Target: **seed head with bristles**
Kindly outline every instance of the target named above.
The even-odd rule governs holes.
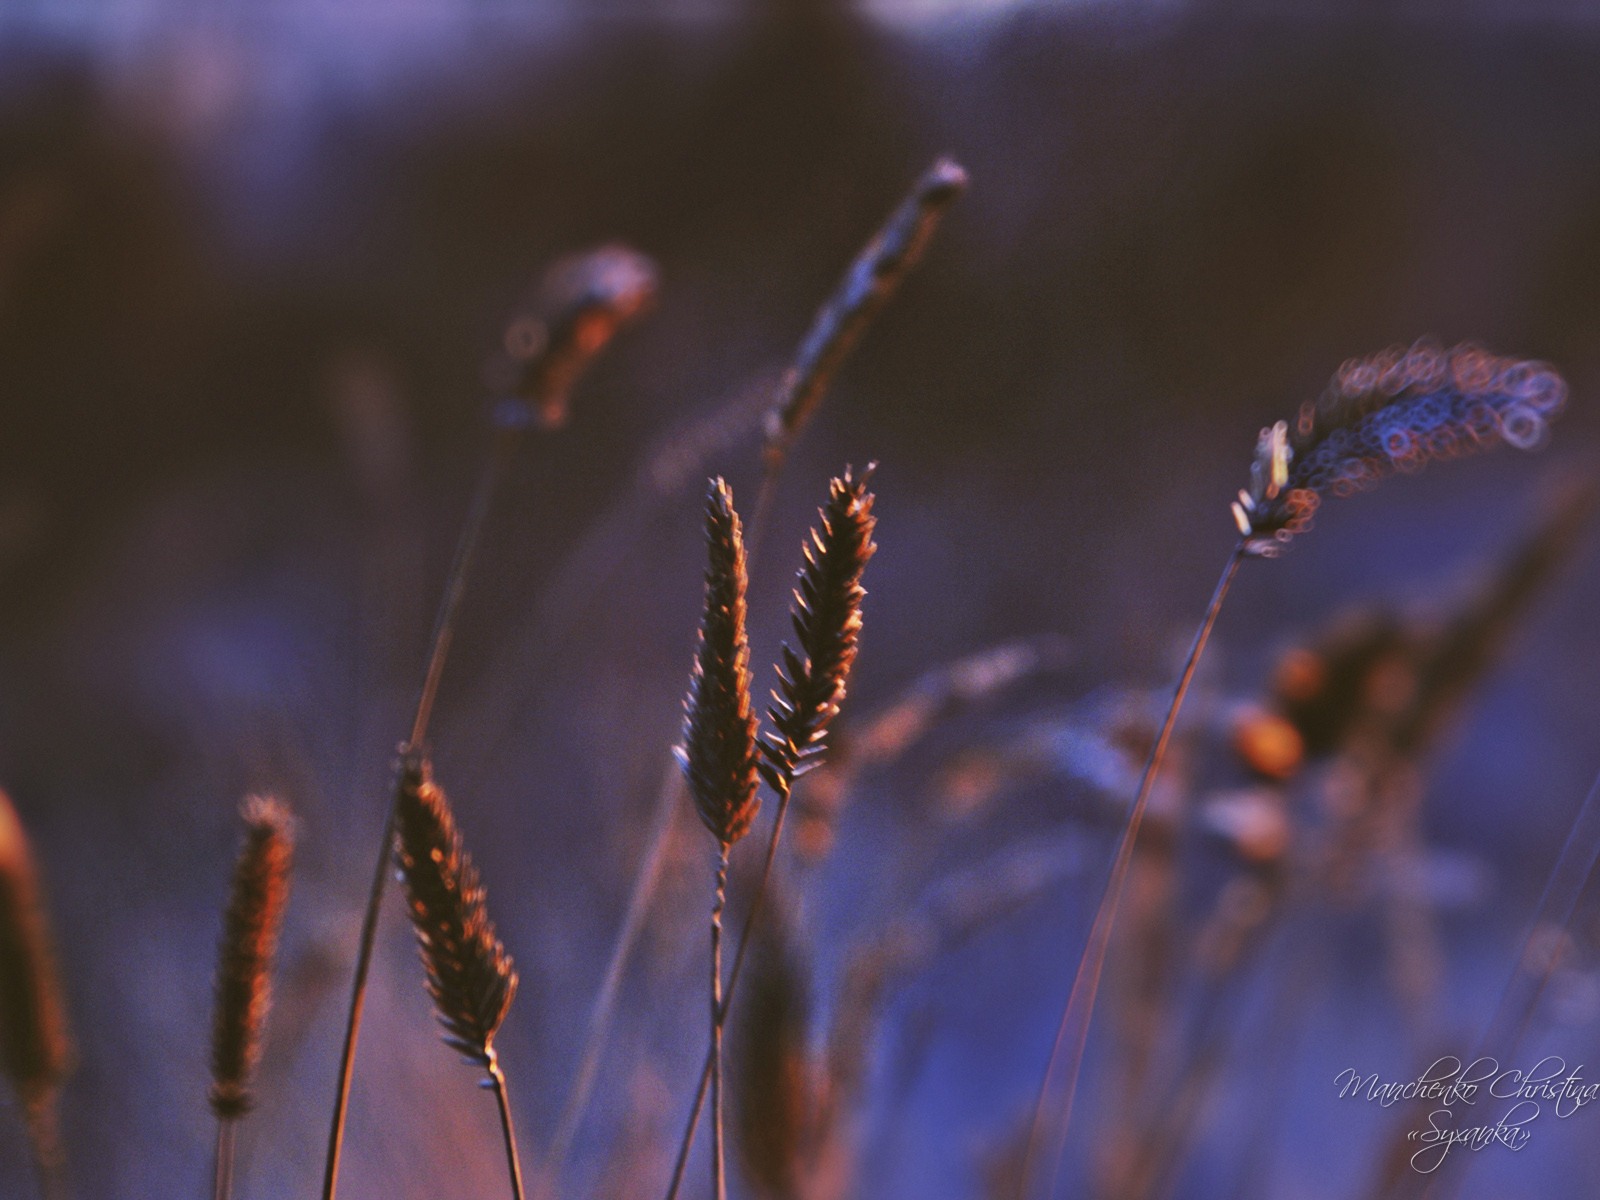
[[[624,327],[645,312],[654,301],[659,276],[652,260],[624,245],[613,244],[557,261],[545,275],[531,311],[515,317],[506,331],[507,353],[520,360],[513,395],[536,410],[536,414],[521,411],[519,423],[534,416],[545,429],[565,424],[569,392],[608,342]]]
[[[831,482],[829,497],[803,547],[804,564],[798,576],[791,616],[797,648],[784,645],[779,680],[768,715],[772,726],[761,739],[761,774],[778,795],[787,795],[795,779],[820,763],[829,724],[838,713],[856,655],[862,622],[861,606],[865,593],[860,582],[867,563],[875,551],[873,496],[867,489],[873,469],[872,465],[856,480],[849,469]]]
[[[941,157],[920,177],[907,196],[854,261],[842,282],[819,310],[779,388],[767,421],[765,456],[769,463],[781,460],[822,399],[832,380],[859,339],[916,264],[949,208],[966,190],[969,175],[954,159]]]
[[[396,814],[396,858],[437,1018],[444,1030],[444,1042],[487,1071],[496,1063],[492,1043],[516,993],[518,978],[487,914],[484,889],[463,844],[447,797],[432,781],[430,763],[418,754],[407,753],[402,763]]]
[[[217,1117],[227,1120],[241,1117],[252,1106],[251,1081],[261,1053],[262,1036],[269,1007],[272,961],[288,897],[293,846],[292,820],[286,807],[272,797],[254,796],[246,800],[241,812],[247,830],[236,864],[226,913],[216,978],[212,1050],[213,1084],[209,1099]]]
[[[1350,359],[1340,368],[1320,399],[1303,406],[1294,424],[1281,422],[1261,432],[1249,487],[1240,493],[1232,512],[1249,553],[1269,557],[1308,525],[1325,490],[1342,496],[1368,487],[1392,472],[1415,472],[1429,461],[1457,457],[1504,442],[1525,450],[1542,444],[1549,422],[1564,406],[1567,390],[1562,378],[1547,364],[1495,356],[1469,343],[1445,350],[1424,339],[1408,349],[1396,346],[1364,359]]]
[[[11,1080],[32,1121],[43,1120],[71,1066],[72,1051],[53,946],[45,916],[37,871],[31,849],[11,800],[0,791],[0,1066]]]
[[[675,750],[704,825],[724,848],[746,835],[759,808],[756,741],[757,719],[752,711],[746,621],[747,573],[741,523],[734,508],[731,490],[720,477],[711,481],[704,512],[708,551],[703,618],[685,711],[683,744]]]

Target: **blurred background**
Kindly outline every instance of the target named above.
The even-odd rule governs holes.
[[[390,780],[445,567],[486,442],[484,367],[527,284],[556,256],[621,238],[658,260],[660,302],[579,387],[569,428],[530,441],[494,513],[433,728],[434,753],[524,984],[501,1039],[531,1171],[556,1125],[678,725],[701,592],[700,493],[712,470],[754,500],[760,400],[853,255],[935,154],[954,155],[973,183],[793,454],[752,584],[752,636],[761,685],[786,629],[787,580],[830,473],[876,459],[879,523],[863,651],[838,739],[850,786],[820,775],[785,894],[812,1011],[795,1054],[860,1024],[840,1196],[1002,1197],[1152,715],[1234,538],[1226,505],[1245,480],[1257,430],[1316,395],[1342,359],[1426,334],[1556,363],[1573,397],[1543,454],[1498,450],[1328,504],[1286,557],[1245,564],[1187,714],[1152,873],[1105,992],[1063,1177],[1090,1195],[1309,1198],[1369,1196],[1398,1114],[1336,1097],[1339,1070],[1407,1078],[1440,1051],[1463,1052],[1492,1007],[1567,827],[1600,764],[1600,554],[1571,491],[1600,451],[1600,25],[1582,5],[1024,4],[993,0],[748,3],[239,5],[40,1],[0,12],[0,771],[40,854],[79,1051],[63,1110],[77,1196],[202,1195],[210,1174],[207,1038],[214,950],[244,793],[276,790],[299,814],[301,839],[258,1109],[241,1135],[240,1196],[308,1196],[318,1183],[353,946]],[[712,846],[685,821],[560,1191],[634,1197],[661,1192],[703,1048],[703,958]],[[500,1195],[494,1108],[435,1037],[399,900],[390,897],[356,1075],[342,1194],[350,1199]],[[1600,1173],[1599,1117],[1542,1118],[1526,1151],[1478,1154],[1468,1195],[1590,1197]],[[1534,1033],[1538,1047],[1583,1064],[1600,1048],[1600,922],[1586,905]],[[1416,695],[1440,631],[1465,627],[1496,647],[1420,738],[1374,758],[1352,738]],[[1326,732],[1304,689],[1354,644],[1352,695]],[[25,1144],[10,1105],[0,1111],[0,1193],[31,1195]],[[1239,908],[1276,914],[1255,954],[1206,958]],[[881,722],[912,697],[938,722],[902,747]],[[1170,1158],[1160,1181],[1126,1181],[1129,1142]],[[1503,621],[1470,621],[1498,585],[1519,597]],[[786,1194],[746,1162],[737,1195]],[[925,673],[1002,645],[951,679]]]

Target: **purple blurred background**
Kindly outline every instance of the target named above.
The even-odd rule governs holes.
[[[1202,683],[1248,696],[1284,646],[1355,600],[1428,597],[1515,537],[1553,471],[1593,472],[1600,413],[1600,24],[1580,13],[1480,4],[1469,18],[1378,2],[1270,16],[1229,4],[844,6],[776,0],[750,7],[369,5],[335,16],[303,6],[21,5],[0,16],[0,771],[39,847],[81,1050],[65,1111],[78,1195],[135,1198],[201,1194],[209,1167],[206,1037],[216,928],[245,791],[279,790],[303,830],[261,1106],[244,1133],[241,1196],[307,1196],[317,1184],[351,951],[396,740],[403,734],[438,588],[485,438],[481,373],[512,304],[544,262],[619,237],[659,260],[662,300],[580,388],[570,429],[533,442],[495,515],[433,731],[437,758],[525,984],[502,1039],[530,1157],[550,1136],[676,726],[699,597],[698,477],[646,508],[634,482],[664,438],[773,376],[855,250],[935,153],[962,161],[973,187],[840,382],[791,462],[751,594],[758,663],[781,639],[789,557],[833,470],[878,459],[880,529],[853,713],[883,705],[929,666],[1013,636],[1058,633],[1073,647],[1072,671],[1016,703],[1046,712],[1111,681],[1164,682],[1233,539],[1226,504],[1245,476],[1256,430],[1316,394],[1340,360],[1427,333],[1555,362],[1573,390],[1548,452],[1452,463],[1328,507],[1292,554],[1243,572]],[[1587,537],[1437,761],[1426,817],[1435,841],[1484,865],[1486,894],[1445,918],[1447,1027],[1466,1037],[1487,1012],[1567,823],[1600,764],[1600,559]],[[859,1194],[928,1200],[979,1195],[983,1159],[1027,1112],[1084,931],[1092,889],[1080,878],[987,930],[908,983],[890,1006],[863,1132]],[[493,1110],[434,1038],[397,901],[388,908],[357,1076],[344,1189],[348,1199],[500,1194]],[[1372,930],[1353,918],[1331,936],[1326,987],[1308,1002],[1260,1194],[1285,1199],[1362,1195],[1384,1116],[1333,1099],[1338,1069],[1407,1073],[1400,1016],[1371,976]],[[703,871],[697,857],[676,871],[579,1142],[575,1194],[592,1194],[622,1124],[676,1136],[700,1050]],[[821,974],[837,969],[837,930],[891,901],[896,855],[926,822],[914,768],[858,796],[808,909]],[[1484,1153],[1470,1195],[1590,1197],[1600,1172],[1594,1115],[1544,1123],[1524,1153]],[[1179,1195],[1232,1196],[1261,1098],[1248,1060],[1228,1087]],[[1068,815],[1061,789],[1040,788],[934,854],[946,867]],[[1600,1046],[1592,1002],[1542,1035],[1574,1062]],[[754,498],[757,454],[749,436],[711,456],[741,497]],[[29,1195],[24,1147],[8,1119],[0,1133],[0,1194]]]

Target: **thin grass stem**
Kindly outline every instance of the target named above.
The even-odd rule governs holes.
[[[713,1124],[712,1180],[714,1200],[725,1200],[726,1192],[725,1174],[724,1121],[722,1086],[723,1074],[722,1053],[724,1008],[722,978],[722,919],[726,901],[727,880],[730,846],[725,842],[720,845],[711,922],[711,957],[710,1022],[712,1062],[711,1081]]]
[[[510,1182],[514,1200],[523,1200],[524,1192],[520,1162],[505,1077],[496,1060],[492,1060],[488,1069],[489,1085],[496,1098],[507,1159]]]
[[[448,575],[435,626],[427,669],[417,704],[409,742],[412,748],[420,748],[426,737],[439,685],[452,643],[460,606],[496,490],[521,440],[522,429],[500,427],[495,430],[490,453],[474,494]]]
[[[687,787],[675,761],[668,766],[656,800],[645,857],[635,875],[624,918],[614,940],[604,978],[589,1015],[580,1061],[547,1156],[544,1178],[548,1187],[556,1188],[591,1097],[604,1047],[615,1019],[622,981],[634,953],[661,880],[677,815],[687,795]],[[772,504],[781,464],[765,469],[753,519],[745,526],[746,568],[750,571]],[[788,799],[782,796],[755,905],[759,906],[770,873]],[[693,1131],[704,1105],[712,1066],[709,1051],[693,1109],[687,1141],[692,1144]],[[736,949],[728,990],[730,998],[741,967],[750,930],[748,917]],[[676,1163],[669,1195],[675,1195],[681,1185],[689,1147],[685,1145]]]
[[[213,1200],[231,1200],[237,1123],[235,1119],[218,1118],[215,1152]]]
[[[434,629],[428,663],[415,711],[408,748],[417,750],[426,738],[435,698],[453,640],[460,605],[496,490],[525,432],[521,427],[501,426],[495,430],[492,446],[476,487],[447,578]],[[363,917],[337,1081],[335,1106],[331,1121],[322,1193],[323,1200],[335,1200],[355,1055],[360,1032],[369,973],[383,897],[387,884],[395,832],[395,801],[391,799]]]
[[[773,827],[768,839],[762,871],[750,908],[741,927],[726,985],[715,1016],[711,1045],[707,1050],[690,1115],[676,1156],[672,1178],[667,1193],[667,1200],[675,1200],[681,1188],[700,1119],[715,1073],[721,1037],[736,991],[756,924],[760,917],[767,897],[791,795],[785,791],[779,795]]]
[[[1022,1167],[1019,1200],[1030,1200],[1047,1130],[1050,1137],[1047,1196],[1053,1195],[1070,1121],[1074,1096],[1083,1060],[1096,997],[1123,888],[1147,803],[1164,759],[1175,723],[1218,615],[1248,548],[1242,540],[1233,550],[1219,578],[1180,675],[1162,725],[1150,753],[1109,874],[1058,1030],[1035,1106]],[[1052,1106],[1052,1097],[1059,1093],[1060,1100]]]

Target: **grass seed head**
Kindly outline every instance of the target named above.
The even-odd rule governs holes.
[[[703,615],[685,710],[683,742],[676,752],[703,823],[722,846],[730,846],[748,833],[758,809],[757,722],[751,702],[746,615],[747,570],[741,525],[728,484],[718,477],[710,482],[705,509],[705,529],[708,552]]]
[[[486,1071],[495,1063],[492,1042],[515,996],[519,978],[487,914],[485,890],[464,846],[447,797],[432,781],[430,764],[422,756],[409,752],[402,761],[396,817],[396,858],[426,975],[426,983],[446,1044]]]
[[[1414,472],[1430,461],[1459,457],[1503,442],[1521,449],[1537,448],[1546,439],[1549,422],[1563,409],[1568,391],[1562,378],[1547,364],[1496,356],[1470,343],[1445,350],[1425,339],[1408,348],[1395,347],[1343,364],[1319,400],[1305,404],[1293,424],[1283,421],[1261,432],[1248,486],[1233,506],[1234,518],[1249,553],[1260,556],[1276,555],[1294,535],[1307,529],[1323,494],[1345,495],[1367,488],[1393,472]]]
[[[610,340],[622,329],[650,307],[659,285],[656,267],[650,259],[625,246],[614,244],[557,261],[545,275],[532,311],[516,316],[506,330],[506,352],[520,363],[512,394],[532,408],[541,426],[555,429],[566,422],[569,392]]]
[[[803,546],[804,563],[798,577],[791,614],[796,647],[784,646],[778,684],[768,714],[772,727],[763,735],[761,772],[775,792],[786,795],[796,778],[821,762],[828,727],[838,712],[858,650],[864,594],[860,579],[875,550],[873,495],[868,489],[873,467],[869,467],[857,480],[849,469],[831,481],[829,496]]]
[[[879,232],[858,255],[838,287],[819,310],[781,384],[767,420],[766,456],[769,464],[781,461],[816,409],[848,355],[921,256],[949,208],[968,186],[966,171],[950,158],[940,158],[922,175]]]
[[[251,1080],[261,1055],[262,1036],[271,1000],[271,966],[288,897],[293,845],[292,819],[286,807],[272,797],[252,796],[241,809],[246,833],[236,864],[226,913],[216,978],[212,1050],[213,1084],[209,1098],[213,1109],[221,1119],[236,1119],[248,1111],[252,1103]]]

